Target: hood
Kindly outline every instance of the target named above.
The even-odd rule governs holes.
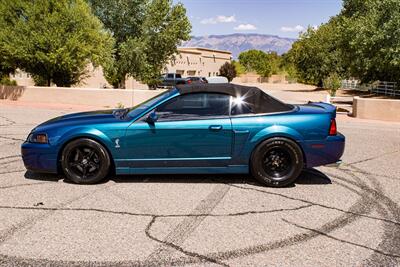
[[[100,110],[96,111],[84,112],[69,114],[57,117],[49,120],[37,126],[35,129],[40,129],[45,130],[45,128],[56,126],[59,127],[75,125],[85,125],[101,123],[113,123],[118,122],[125,121],[130,118],[126,115],[129,110],[127,109],[116,109],[112,110]]]

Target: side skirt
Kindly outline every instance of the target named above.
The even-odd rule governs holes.
[[[141,174],[249,174],[249,165],[231,165],[226,167],[173,167],[151,168],[131,168],[121,167],[116,169],[116,175],[127,175],[132,174],[130,175]]]

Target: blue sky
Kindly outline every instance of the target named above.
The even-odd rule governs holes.
[[[215,34],[248,33],[256,33],[271,34],[286,37],[297,37],[299,32],[308,26],[316,26],[328,21],[330,17],[338,14],[342,5],[342,0],[179,0],[185,5],[189,17],[192,23],[192,35],[199,36]]]

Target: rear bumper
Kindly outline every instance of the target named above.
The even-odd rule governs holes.
[[[342,160],[340,160],[334,163],[325,165],[325,167],[338,167],[342,164]]]
[[[305,141],[303,147],[306,159],[306,167],[309,168],[325,165],[337,165],[341,163],[340,160],[344,152],[345,146],[345,137],[339,133],[335,136],[328,136],[325,140],[319,141]]]
[[[25,142],[21,146],[21,153],[24,164],[26,169],[31,171],[38,172],[53,173],[57,173],[57,154],[51,146],[47,144],[37,144]]]

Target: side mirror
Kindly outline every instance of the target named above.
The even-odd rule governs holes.
[[[155,111],[154,111],[150,113],[146,119],[146,122],[150,124],[154,124],[158,119],[158,116]]]

